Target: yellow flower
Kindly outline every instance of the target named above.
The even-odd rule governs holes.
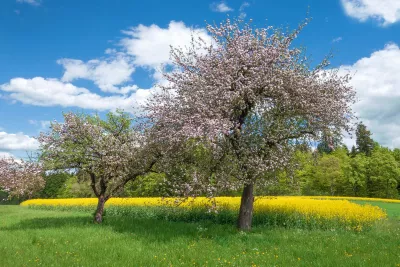
[[[368,225],[378,220],[384,219],[388,216],[382,209],[376,206],[368,205],[359,205],[348,200],[368,200],[392,202],[396,202],[400,203],[400,200],[391,200],[345,197],[334,197],[322,196],[314,197],[294,196],[268,197],[256,197],[254,205],[254,214],[279,214],[288,215],[292,214],[297,215],[307,222],[314,221],[321,224],[325,221],[337,221],[356,231],[362,231],[364,225]],[[106,202],[106,207],[130,207],[168,206],[172,207],[177,206],[188,209],[212,205],[210,199],[203,197],[183,199],[167,198],[153,197],[155,198],[112,198]],[[76,198],[72,199],[33,199],[25,201],[20,205],[25,206],[70,207],[74,206],[83,207],[91,207],[95,208],[97,204],[97,198]],[[240,197],[217,197],[214,199],[217,206],[217,210],[225,209],[232,210],[238,210],[240,206]]]

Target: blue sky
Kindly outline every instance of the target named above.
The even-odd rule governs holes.
[[[357,91],[360,101],[353,108],[372,131],[376,140],[389,147],[400,147],[400,42],[400,0],[288,0],[274,1],[270,0],[226,1],[183,1],[75,0],[2,0],[0,7],[0,155],[14,155],[21,158],[37,147],[37,143],[32,137],[47,128],[51,120],[62,120],[62,111],[105,112],[119,107],[129,110],[144,102],[157,82],[163,82],[159,70],[160,64],[168,64],[169,45],[187,45],[192,29],[206,39],[205,22],[220,22],[228,16],[253,20],[256,26],[281,26],[293,28],[305,18],[308,9],[313,19],[300,35],[296,43],[305,46],[316,63],[332,50],[335,56],[331,67],[355,74],[351,83]],[[345,142],[350,145],[355,141],[345,137]]]

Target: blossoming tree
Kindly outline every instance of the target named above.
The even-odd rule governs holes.
[[[354,102],[354,91],[348,84],[349,76],[339,76],[336,70],[326,70],[329,63],[326,59],[312,69],[302,49],[294,48],[293,41],[308,21],[303,22],[294,32],[284,33],[272,27],[262,28],[255,28],[249,23],[227,20],[219,25],[207,25],[208,32],[213,38],[212,45],[199,38],[192,38],[191,46],[186,48],[172,48],[171,55],[174,66],[173,71],[163,73],[169,83],[148,102],[147,109],[149,118],[156,127],[160,139],[167,139],[172,143],[193,138],[200,138],[212,143],[217,152],[228,151],[231,161],[237,171],[233,174],[242,185],[243,190],[238,222],[238,227],[243,230],[250,230],[252,222],[254,185],[264,177],[266,173],[284,167],[290,157],[293,145],[301,140],[309,141],[320,139],[321,133],[327,131],[339,133],[344,129],[349,130],[349,122],[353,117],[350,105]],[[215,173],[216,180],[225,176],[221,173]]]
[[[91,187],[94,193],[99,198],[94,220],[101,224],[105,204],[108,199],[123,188],[126,183],[150,171],[156,162],[156,155],[149,149],[151,145],[146,142],[144,131],[138,126],[132,127],[132,120],[128,114],[119,111],[115,113],[108,113],[105,121],[96,116],[80,115],[72,113],[64,114],[64,123],[55,122],[51,124],[51,131],[47,133],[42,133],[38,139],[41,145],[42,154],[41,158],[47,169],[76,169],[86,174],[91,183]]]
[[[5,158],[0,158],[0,188],[7,192],[10,198],[13,197],[23,197],[25,196],[30,197],[36,192],[40,190],[44,187],[45,182],[42,175],[42,170],[41,165],[36,162],[29,161],[19,160],[9,157]]]

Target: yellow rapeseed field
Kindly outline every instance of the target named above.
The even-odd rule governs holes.
[[[393,199],[375,198],[357,197],[350,197],[342,196],[344,197],[338,196],[304,196],[304,198],[323,199],[333,199],[339,200],[341,199],[346,200],[350,200],[369,201],[384,202],[389,203],[400,203],[400,200],[398,199]]]
[[[369,205],[360,205],[341,198],[330,199],[331,197],[283,197],[256,197],[254,205],[254,213],[257,214],[288,216],[295,214],[301,216],[302,219],[307,221],[312,220],[318,222],[324,222],[332,220],[348,225],[361,227],[386,218],[386,214],[380,207]],[[173,198],[112,198],[106,202],[106,207],[141,207],[164,206],[178,206],[184,208],[195,208],[209,206],[214,202],[217,210],[225,209],[232,210],[238,210],[240,205],[240,197],[218,197],[211,200],[202,196],[197,198],[189,198],[184,201]],[[97,202],[97,198],[76,198],[74,199],[31,199],[20,204],[23,206],[45,206],[49,207],[53,206],[66,207],[70,206],[87,207],[96,206]],[[365,200],[361,198],[356,199]]]

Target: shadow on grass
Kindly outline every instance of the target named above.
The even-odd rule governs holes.
[[[39,229],[59,228],[70,227],[85,227],[91,224],[89,217],[79,216],[71,216],[67,217],[63,216],[61,217],[46,217],[34,218],[24,219],[17,223],[7,227],[0,227],[0,231],[11,231],[16,230]]]
[[[60,217],[42,217],[38,218],[24,219],[14,225],[6,227],[0,227],[0,231],[42,230],[49,229],[65,229],[65,231],[70,231],[78,228],[87,229],[108,229],[120,233],[132,234],[137,238],[142,238],[148,242],[167,242],[173,239],[181,237],[197,238],[222,239],[239,233],[233,225],[228,225],[214,224],[208,221],[201,221],[197,223],[167,221],[165,220],[139,218],[119,216],[106,217],[102,225],[94,224],[91,216],[77,216],[73,215],[69,216],[64,216]]]

